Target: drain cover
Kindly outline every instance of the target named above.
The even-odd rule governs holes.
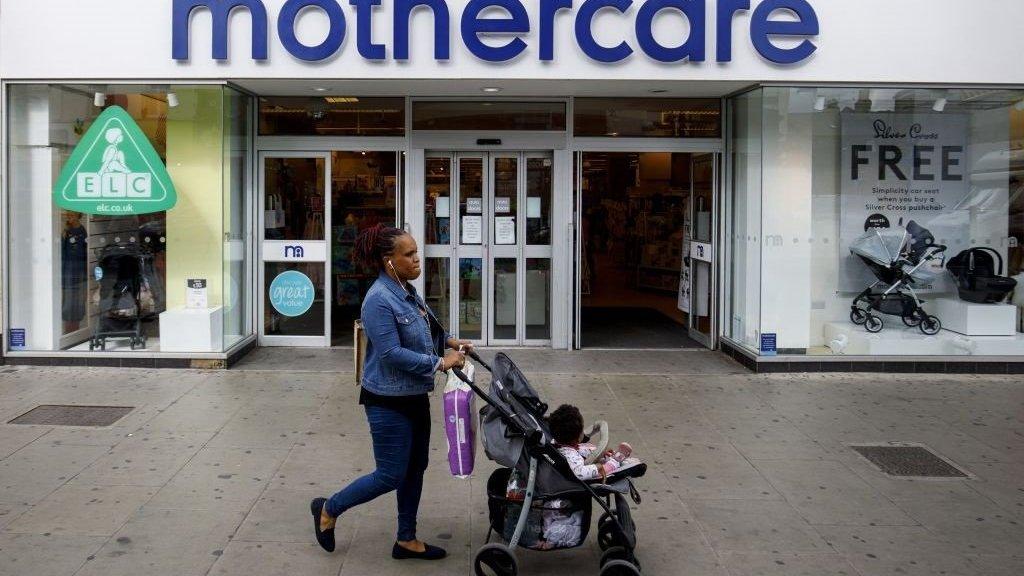
[[[133,410],[133,407],[115,406],[50,405],[41,405],[11,420],[9,424],[75,426],[92,427],[103,427],[111,425]]]
[[[889,445],[881,446],[860,445],[851,447],[877,466],[884,472],[893,476],[955,478],[967,478],[966,474],[950,463],[923,447],[919,446],[893,446]]]

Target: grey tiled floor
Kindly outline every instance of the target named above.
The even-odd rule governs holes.
[[[666,575],[1016,575],[1024,572],[1024,384],[1019,377],[918,375],[752,375],[722,355],[701,351],[642,353],[523,350],[511,353],[550,403],[572,401],[591,419],[607,419],[616,437],[629,440],[652,467],[640,484],[645,498],[636,513],[644,573]],[[5,422],[41,403],[132,405],[136,409],[111,427],[96,429],[0,424],[0,575],[337,575],[465,574],[487,531],[485,479],[494,466],[479,455],[476,476],[467,482],[451,478],[444,463],[444,432],[435,424],[420,523],[420,536],[449,548],[449,560],[431,565],[392,562],[388,553],[394,530],[394,498],[386,497],[345,514],[338,527],[338,551],[327,555],[312,543],[308,500],[328,494],[373,467],[368,434],[353,381],[351,351],[258,350],[232,371],[111,370],[87,368],[0,368],[0,421]],[[847,447],[850,442],[921,442],[972,473],[965,480],[906,480],[886,477]],[[580,549],[557,554],[519,553],[521,573],[597,574],[598,549],[592,541]]]

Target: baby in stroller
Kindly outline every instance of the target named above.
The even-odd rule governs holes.
[[[592,464],[587,464],[586,459],[590,457],[597,448],[594,444],[584,443],[584,420],[578,408],[564,403],[547,417],[552,436],[560,453],[565,457],[575,475],[582,480],[592,480],[600,477],[604,478],[616,472],[632,453],[632,448],[627,442],[620,443],[617,451],[607,450]]]
[[[603,479],[613,474],[622,467],[632,453],[632,447],[627,443],[620,443],[617,451],[607,450],[591,464],[586,463],[597,449],[595,445],[585,442],[583,416],[577,407],[565,403],[547,417],[548,424],[557,448],[566,460],[577,478],[584,480]],[[584,515],[581,510],[571,511],[563,510],[570,507],[569,503],[556,499],[545,503],[543,514],[543,538],[535,547],[539,549],[549,549],[574,546],[581,540]]]

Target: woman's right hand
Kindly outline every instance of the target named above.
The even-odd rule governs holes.
[[[456,367],[460,368],[464,366],[465,362],[465,354],[457,350],[448,349],[442,361],[442,367],[444,371],[446,371]]]

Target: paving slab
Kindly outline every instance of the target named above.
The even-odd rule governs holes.
[[[0,493],[5,501],[15,503],[34,504],[73,478],[106,453],[108,448],[92,446],[52,446],[39,442],[34,442],[0,462]]]
[[[754,462],[758,469],[810,524],[834,525],[916,525],[916,521],[905,513],[840,462],[825,460],[759,460]]]
[[[244,514],[219,511],[173,510],[144,508],[137,513],[95,553],[93,557],[75,576],[136,576],[143,573],[149,576],[180,576],[205,575],[226,549]]]
[[[38,503],[7,526],[6,531],[11,533],[52,534],[57,541],[67,535],[86,536],[111,536],[156,493],[156,488],[140,486],[99,486],[73,482],[64,485]]]
[[[860,576],[856,570],[843,555],[832,553],[803,553],[797,554],[775,553],[753,553],[727,552],[720,555],[731,576]]]
[[[829,547],[811,526],[785,501],[734,500],[706,500],[687,502],[693,513],[705,531],[712,547],[718,552],[819,553],[829,551]]]
[[[316,575],[333,576],[338,574],[345,560],[345,546],[338,547],[333,554],[327,554],[315,543],[267,542],[266,543],[235,541],[230,543],[209,571],[209,576],[268,576],[291,575]]]
[[[164,485],[149,503],[150,507],[166,509],[249,511],[261,493],[266,489],[275,473],[287,455],[288,450],[236,448],[207,447],[202,449]]]
[[[57,539],[51,535],[0,533],[0,576],[68,576],[76,573],[103,544],[108,539],[103,536],[63,536]]]

